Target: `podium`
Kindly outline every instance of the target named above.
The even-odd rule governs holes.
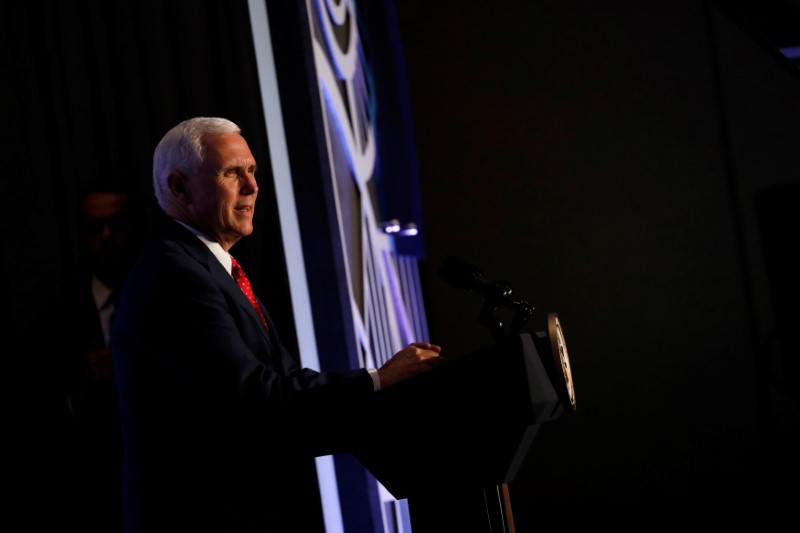
[[[371,424],[355,456],[396,499],[408,498],[414,533],[430,531],[503,531],[491,525],[496,505],[487,500],[496,493],[502,500],[504,485],[514,479],[542,423],[560,418],[567,404],[560,390],[558,370],[553,361],[545,337],[533,337],[529,334],[520,334],[451,360],[432,370],[379,391],[369,406]],[[511,510],[498,508],[498,515]]]

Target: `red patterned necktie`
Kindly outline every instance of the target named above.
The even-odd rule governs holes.
[[[237,282],[240,288],[252,306],[256,311],[265,327],[269,330],[265,316],[254,295],[249,279],[237,261],[231,255],[232,267],[232,275]]]

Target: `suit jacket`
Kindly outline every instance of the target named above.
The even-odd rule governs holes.
[[[303,531],[303,519],[318,513],[312,457],[348,451],[357,437],[356,405],[373,395],[372,379],[364,368],[345,373],[323,373],[301,368],[283,346],[265,309],[271,329],[267,331],[239,287],[203,242],[175,221],[168,220],[146,246],[127,279],[115,317],[112,340],[125,447],[123,492],[127,532],[182,531]]]
[[[57,352],[58,361],[54,367],[58,373],[58,402],[59,426],[64,432],[60,451],[63,455],[61,464],[62,480],[66,485],[58,499],[65,505],[61,524],[74,524],[86,533],[98,532],[111,533],[122,531],[121,479],[122,443],[118,404],[118,397],[114,376],[96,376],[90,379],[87,375],[87,351],[104,349],[106,345],[99,314],[91,289],[92,273],[82,272],[66,293],[64,307],[58,315],[64,332],[59,338],[64,340]]]

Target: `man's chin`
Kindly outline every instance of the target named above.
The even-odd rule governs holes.
[[[248,236],[254,232],[254,226],[251,221],[250,223],[245,223],[241,224],[237,227],[238,233],[240,237],[244,237]]]

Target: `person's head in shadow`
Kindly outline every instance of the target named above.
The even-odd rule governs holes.
[[[80,194],[78,214],[80,241],[81,265],[110,288],[116,289],[120,287],[137,252],[140,241],[139,203],[136,196],[126,184],[108,179],[96,178],[85,185]]]

